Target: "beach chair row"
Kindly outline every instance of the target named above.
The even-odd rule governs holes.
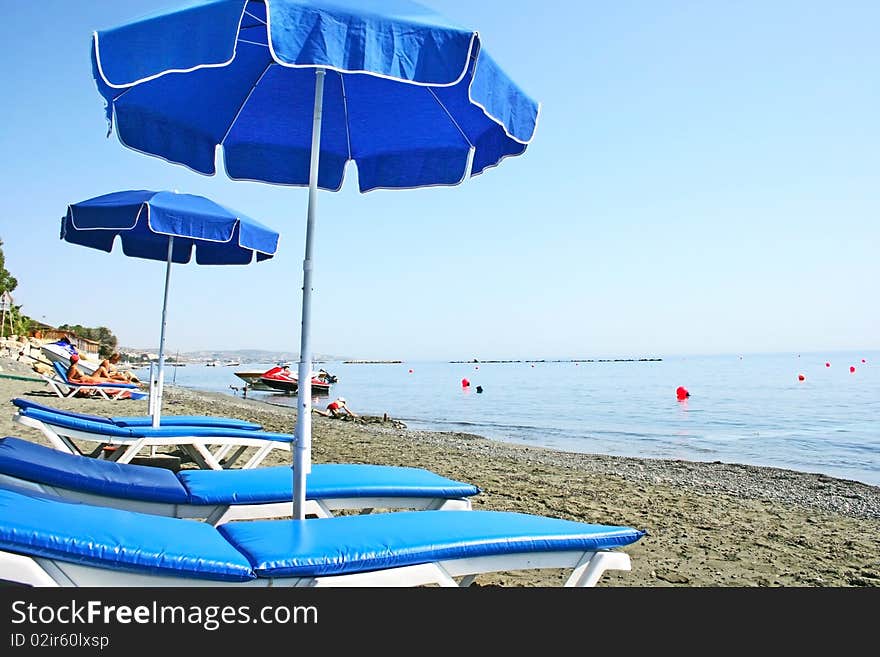
[[[529,514],[475,510],[470,501],[481,492],[478,487],[422,469],[360,464],[315,464],[307,480],[308,515],[317,519],[291,520],[292,471],[289,466],[171,471],[167,469],[93,458],[10,436],[0,440],[0,580],[36,586],[470,586],[480,574],[542,568],[560,568],[568,571],[565,586],[594,586],[606,571],[631,569],[630,555],[620,549],[639,541],[646,532],[631,527],[591,524]],[[50,412],[52,408],[22,400],[16,404],[19,413]],[[117,427],[142,421],[137,418],[102,418]],[[262,432],[261,428],[230,428],[229,432]],[[235,420],[216,418],[205,422],[223,423]],[[67,417],[71,420],[99,423],[82,417]],[[335,515],[343,510],[361,513]]]

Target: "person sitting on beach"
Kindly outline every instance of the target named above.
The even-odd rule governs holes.
[[[347,407],[345,398],[340,397],[327,405],[327,410],[325,411],[315,408],[314,412],[326,417],[340,418],[347,414],[349,417],[356,418],[359,416]]]
[[[94,376],[110,379],[116,381],[122,381],[128,383],[135,383],[140,384],[141,382],[133,373],[125,371],[120,371],[117,366],[120,360],[120,354],[115,352],[107,359],[102,360],[99,366],[94,372]]]

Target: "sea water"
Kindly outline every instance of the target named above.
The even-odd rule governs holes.
[[[319,363],[339,379],[329,396],[313,396],[313,404],[323,408],[331,399],[342,395],[356,413],[397,418],[413,429],[468,432],[501,441],[582,453],[749,464],[818,473],[880,486],[880,352],[857,352],[663,357],[658,360],[631,360],[479,362]],[[167,369],[165,380],[179,386],[242,395],[229,387],[243,387],[234,371],[268,369],[275,363],[243,364],[239,367],[211,367],[196,365]],[[296,395],[250,390],[247,397],[273,404],[296,406]],[[682,385],[691,396],[680,402],[675,393]]]

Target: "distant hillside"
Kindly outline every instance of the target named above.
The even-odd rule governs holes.
[[[188,352],[180,352],[181,359],[197,361],[220,360],[237,360],[243,363],[248,362],[260,362],[258,363],[281,361],[296,361],[299,357],[298,353],[292,352],[277,352],[268,350],[252,349],[243,349],[239,350],[207,350]]]
[[[223,362],[233,360],[243,363],[272,363],[282,361],[298,362],[299,354],[295,352],[280,352],[257,349],[242,349],[240,350],[204,350],[178,353],[174,351],[166,352],[166,358],[183,362],[205,362],[214,360]],[[334,361],[343,359],[332,355],[320,354],[314,354],[313,361]],[[129,348],[122,348],[119,350],[128,353],[148,353],[157,354],[158,348],[152,350]]]

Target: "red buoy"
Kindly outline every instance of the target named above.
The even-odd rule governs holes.
[[[805,380],[805,376],[803,374],[799,374],[798,376],[798,380],[800,381],[804,381]]]
[[[468,379],[467,378],[463,378],[461,381],[461,384],[463,388],[469,387],[470,385],[470,383]]]
[[[856,369],[854,366],[850,366],[850,368],[849,368],[851,373],[854,373]]]
[[[408,371],[409,373],[413,373],[414,370],[413,369],[409,369]]]
[[[678,400],[681,401],[687,399],[690,395],[689,391],[685,388],[683,386],[679,386],[676,390],[676,395]]]
[[[830,362],[826,362],[825,364],[826,368],[830,367]]]

